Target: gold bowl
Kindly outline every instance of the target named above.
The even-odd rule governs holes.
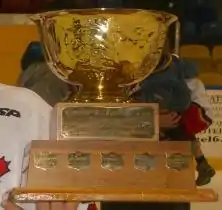
[[[166,39],[169,26],[177,20],[176,16],[167,13],[154,11],[130,9],[89,9],[85,10],[73,10],[48,12],[32,16],[31,19],[38,25],[42,41],[47,62],[51,70],[62,80],[70,84],[81,87],[82,95],[92,95],[99,100],[105,95],[117,95],[121,92],[119,88],[138,83],[148,76],[156,68],[161,56],[163,47]]]

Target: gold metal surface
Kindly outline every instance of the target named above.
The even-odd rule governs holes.
[[[117,154],[117,153],[112,152],[110,153],[105,153],[107,154],[103,153],[101,155],[101,167],[104,169],[111,171],[119,170],[123,168],[124,166],[124,160],[122,155],[121,154]]]
[[[143,153],[145,154],[135,154],[134,157],[134,168],[138,170],[146,171],[151,170],[155,168],[156,160],[157,157],[151,155],[147,153]]]
[[[168,27],[177,20],[177,16],[162,12],[141,10],[125,9],[91,9],[89,10],[77,10],[48,12],[32,16],[31,19],[35,21],[40,30],[41,40],[43,44],[48,65],[57,76],[68,83],[79,86],[80,93],[77,101],[86,102],[90,101],[93,102],[114,101],[118,102],[123,99],[125,94],[121,87],[137,83],[141,81],[149,75],[156,67],[160,59],[167,35]]]
[[[55,168],[57,165],[57,155],[49,152],[39,152],[41,153],[36,153],[34,157],[34,163],[35,167],[43,170],[49,170]]]
[[[68,167],[77,171],[80,171],[86,169],[90,167],[90,161],[91,163],[90,157],[91,159],[91,154],[87,153],[77,152],[76,153],[72,153],[68,155]]]
[[[180,171],[189,167],[190,160],[192,159],[192,156],[188,155],[184,155],[179,153],[174,153],[176,154],[167,154],[166,157],[166,165],[169,169],[173,170]]]
[[[59,140],[81,140],[88,139],[93,140],[97,139],[104,140],[133,141],[158,141],[159,134],[158,111],[158,107],[154,104],[144,104],[140,103],[124,104],[114,103],[110,104],[92,103],[67,103],[65,104],[61,103],[56,106],[56,110],[58,111],[57,119],[54,119],[51,126],[57,128],[51,131],[50,139]]]

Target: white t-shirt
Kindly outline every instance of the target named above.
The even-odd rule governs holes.
[[[21,172],[24,148],[33,140],[49,140],[49,127],[51,111],[52,108],[39,96],[35,93],[27,89],[23,88],[4,85],[0,83],[0,204],[4,194],[11,189],[20,185],[21,177]],[[23,210],[34,210],[36,205],[30,204],[22,204]],[[78,208],[80,210],[86,210],[88,205],[89,204],[80,204]],[[0,205],[0,210],[4,210],[3,209]],[[7,167],[2,167],[6,165]]]
[[[51,107],[45,102],[36,94],[28,89],[4,85],[0,83],[0,202],[1,202],[3,194],[7,191],[11,190],[14,187],[18,187],[20,184],[21,173],[23,154],[24,149],[27,144],[32,140],[45,140],[49,139],[49,125],[50,119]],[[1,206],[0,210],[2,210]]]
[[[191,92],[191,101],[196,103],[200,105],[205,111],[205,113],[211,120],[213,117],[213,111],[212,106],[210,102],[209,98],[206,92],[206,90],[203,83],[200,79],[195,78],[193,79],[189,79],[185,80],[187,85]]]

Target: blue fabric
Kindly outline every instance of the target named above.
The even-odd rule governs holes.
[[[44,57],[43,50],[42,52],[42,47],[40,42],[31,42],[28,46],[25,52],[22,57],[21,62],[21,67],[24,72],[31,64],[38,62],[41,62],[45,60]]]
[[[151,75],[140,84],[141,90],[135,95],[136,99],[142,102],[151,103],[159,103],[161,109],[166,109],[170,111],[182,112],[190,106],[191,100],[191,96],[190,91],[184,79],[189,79],[194,78],[198,76],[196,65],[192,62],[187,60],[181,60],[175,57],[174,56],[172,62],[169,67],[162,71],[155,73]]]

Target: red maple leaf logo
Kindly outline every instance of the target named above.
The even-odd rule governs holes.
[[[7,161],[5,160],[5,156],[2,156],[0,159],[0,177],[1,177],[8,173],[9,171],[10,173],[9,165],[11,162],[12,161]]]

